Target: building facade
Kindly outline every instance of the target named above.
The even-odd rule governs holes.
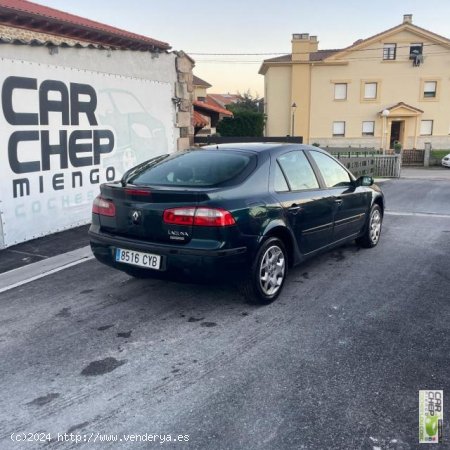
[[[405,15],[400,25],[363,40],[359,40],[347,48],[341,49],[319,50],[317,37],[306,34],[293,34],[291,54],[263,61],[259,73],[265,76],[265,96],[267,120],[266,136],[287,135],[302,135],[305,143],[315,143],[325,146],[341,147],[349,145],[387,149],[393,147],[396,140],[405,148],[423,148],[428,141],[436,149],[450,148],[450,40],[413,24],[411,15]]]

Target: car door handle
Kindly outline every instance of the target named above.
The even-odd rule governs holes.
[[[288,208],[289,212],[296,214],[301,211],[302,207],[302,206],[295,203]]]
[[[343,199],[339,198],[337,198],[336,197],[335,202],[337,205],[337,206],[341,206],[343,202]]]

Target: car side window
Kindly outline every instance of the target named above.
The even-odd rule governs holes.
[[[291,190],[294,191],[311,189],[315,189],[319,188],[319,184],[312,168],[303,151],[293,151],[283,155],[278,158],[278,161],[286,176]]]
[[[310,153],[317,165],[324,179],[325,183],[328,188],[335,187],[343,186],[347,186],[351,183],[351,179],[349,174],[346,170],[330,157],[322,153],[315,151],[310,151]]]
[[[284,175],[278,163],[276,163],[275,169],[274,188],[276,192],[285,192],[289,191],[289,187],[286,180]]]

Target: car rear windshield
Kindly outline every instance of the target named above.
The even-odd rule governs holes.
[[[151,185],[196,187],[209,187],[227,184],[234,184],[245,178],[253,169],[256,165],[256,156],[237,152],[229,152],[209,150],[194,150],[178,154],[155,158],[139,166],[135,170],[131,170],[125,178],[127,183],[138,185]]]

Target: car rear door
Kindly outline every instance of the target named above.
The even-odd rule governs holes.
[[[294,150],[280,155],[272,161],[271,168],[273,184],[273,193],[284,209],[288,222],[295,236],[300,252],[305,255],[324,247],[330,243],[332,231],[334,200],[328,190],[321,189],[319,182],[303,150]]]
[[[364,224],[370,203],[370,195],[363,187],[356,187],[352,177],[346,169],[338,162],[330,156],[322,152],[310,150],[309,153],[312,164],[315,165],[321,176],[328,192],[334,203],[332,243],[336,242],[356,236],[361,230]]]

